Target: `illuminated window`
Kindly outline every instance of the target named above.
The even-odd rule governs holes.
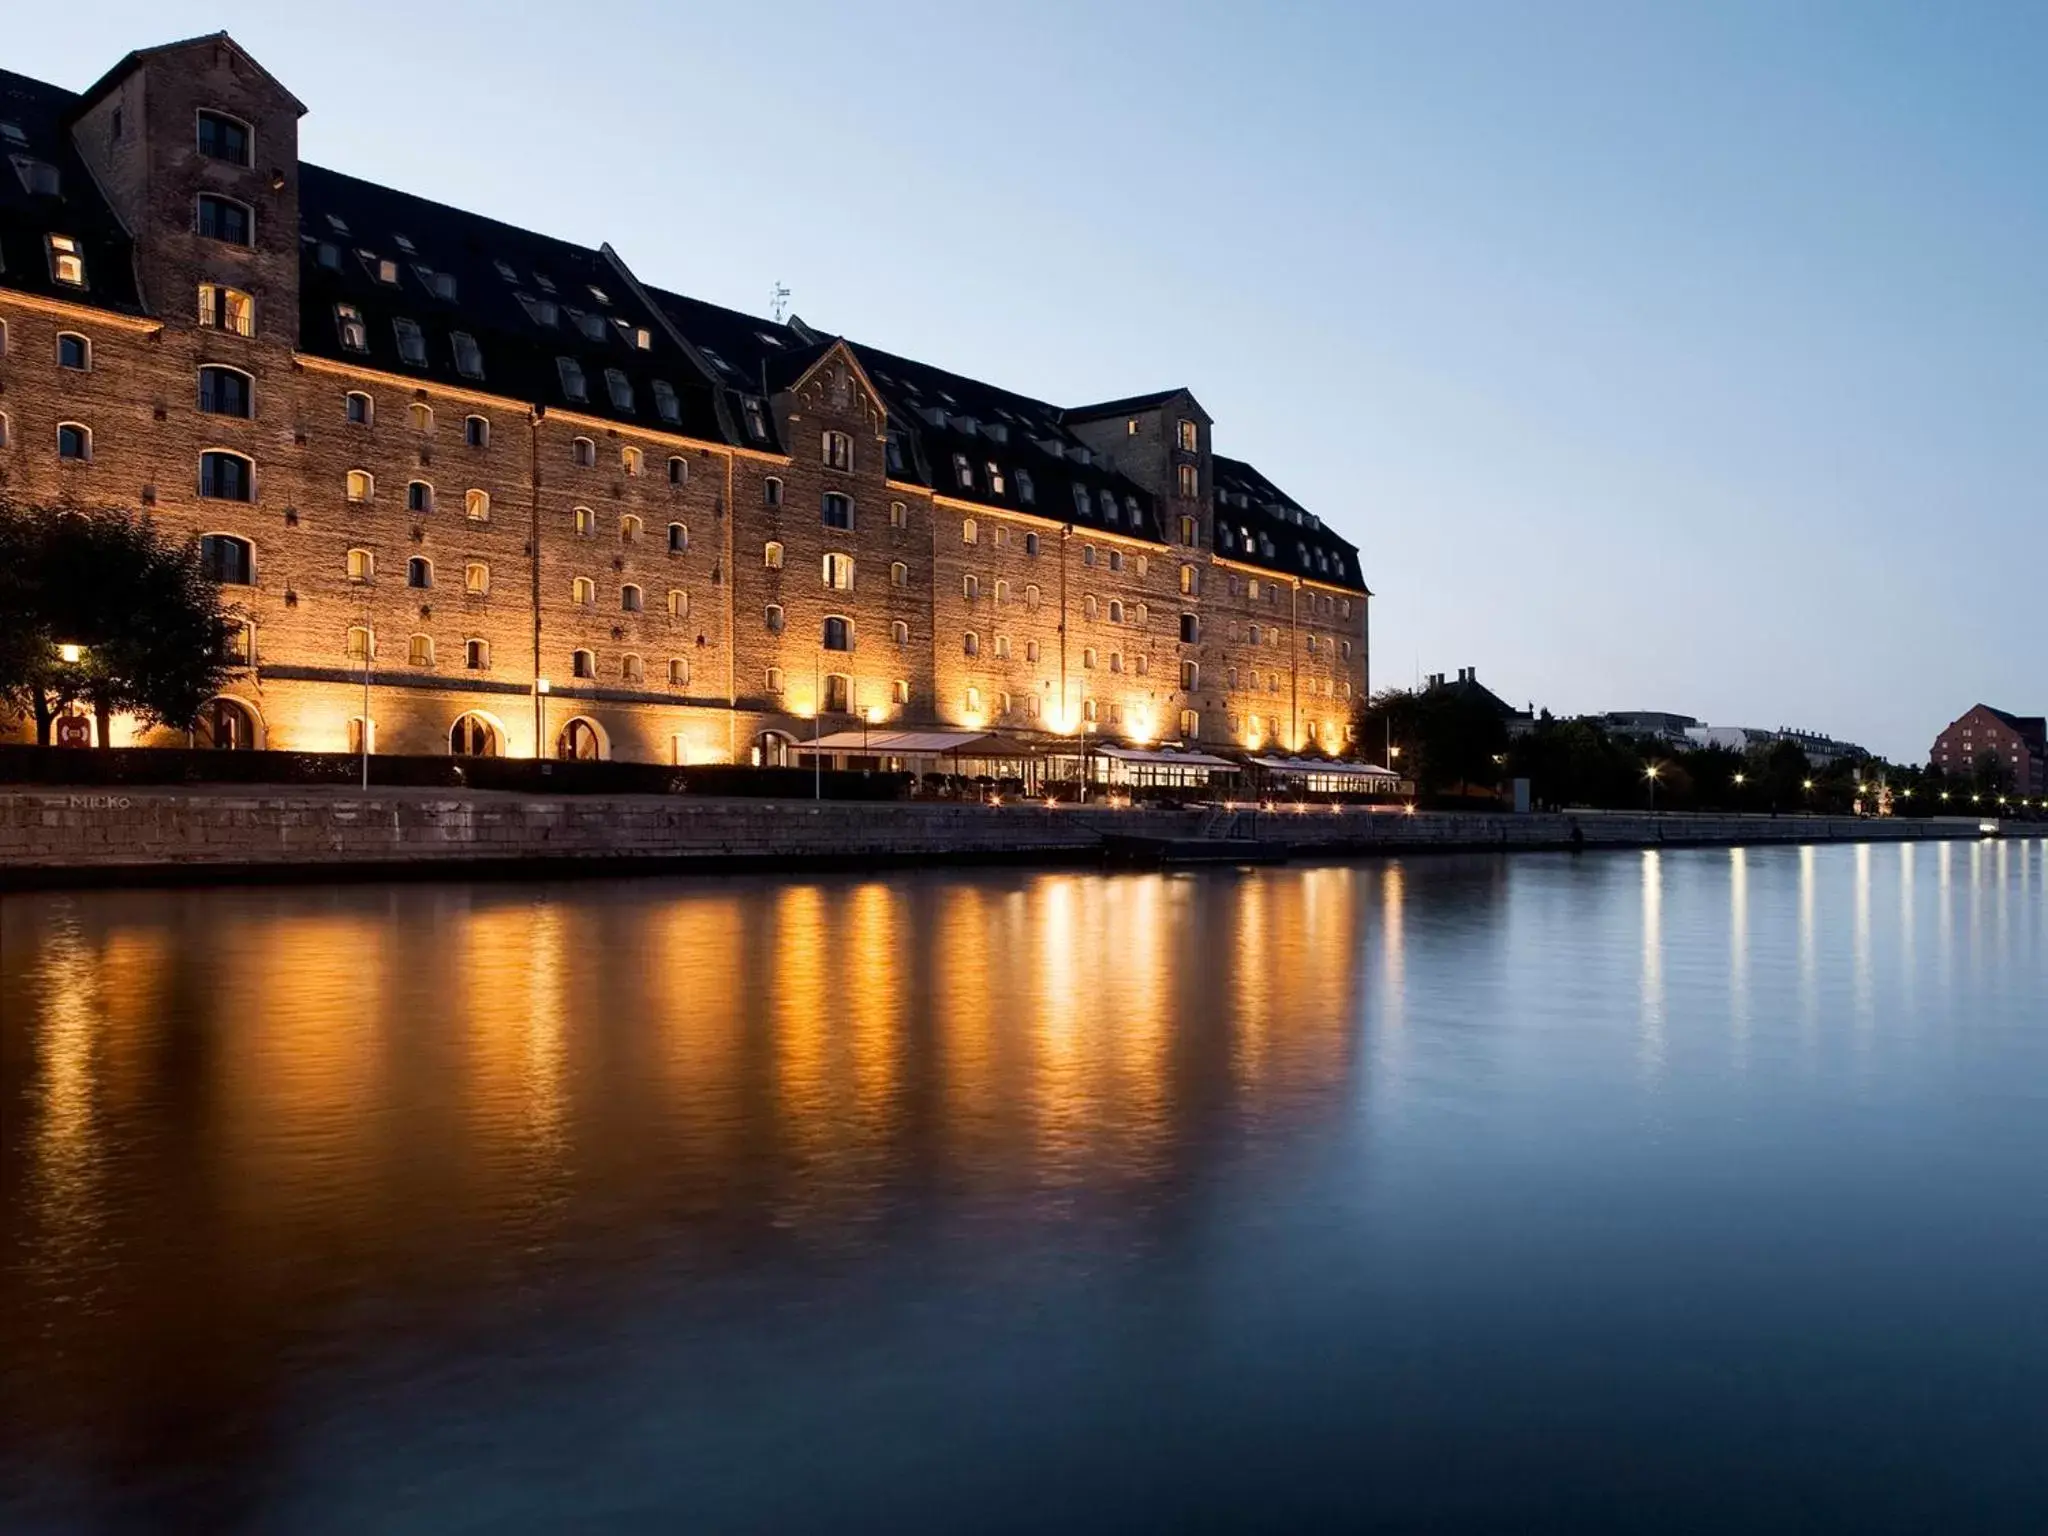
[[[596,529],[596,515],[592,508],[580,506],[574,509],[574,531],[578,537],[593,537]]]
[[[769,541],[764,546],[764,568],[772,570],[779,570],[783,568],[784,558],[784,547],[779,541]]]
[[[1199,575],[1196,567],[1191,564],[1182,564],[1179,568],[1179,582],[1180,590],[1183,595],[1193,596],[1199,593]]]
[[[366,470],[353,469],[348,471],[345,478],[346,498],[350,503],[361,503],[370,501],[374,495],[374,476]]]
[[[472,488],[465,491],[464,498],[464,510],[466,519],[476,522],[486,522],[490,519],[491,499],[488,493],[480,489]]]
[[[408,657],[410,665],[417,667],[431,667],[434,663],[434,643],[432,637],[424,634],[414,634],[409,638]]]
[[[1177,489],[1181,498],[1187,500],[1197,499],[1199,495],[1199,467],[1192,464],[1182,464],[1177,467]]]
[[[375,568],[375,558],[372,551],[362,548],[352,548],[347,552],[346,567],[348,580],[355,583],[369,583],[374,580]]]
[[[955,453],[952,459],[958,486],[963,489],[973,489],[974,482],[972,465],[964,453]]]
[[[674,620],[680,620],[688,617],[690,610],[688,593],[682,589],[671,589],[667,592],[666,605],[669,617]]]
[[[430,434],[434,426],[434,414],[431,407],[422,402],[415,401],[408,406],[408,425],[415,431],[422,434]]]
[[[1083,649],[1082,663],[1085,670],[1093,670],[1097,663],[1097,652],[1093,647]]]
[[[899,649],[907,647],[910,636],[907,622],[898,620],[891,623],[891,633],[892,643]]]
[[[346,651],[347,658],[352,662],[365,663],[373,659],[375,652],[374,635],[371,629],[365,626],[352,626],[347,630]]]
[[[353,304],[337,303],[334,308],[339,345],[345,350],[361,353],[368,351],[367,329],[361,311]],[[202,325],[211,323],[204,318],[206,295],[211,285],[201,285]]]
[[[909,682],[903,678],[892,681],[891,690],[892,702],[898,705],[906,705],[909,701]]]
[[[964,545],[975,545],[979,543],[977,521],[972,518],[965,518],[962,523],[962,541]]]
[[[642,684],[645,680],[645,670],[643,657],[629,652],[622,660],[622,674],[624,681],[634,684]]]
[[[1185,692],[1195,692],[1199,687],[1199,663],[1193,660],[1183,660],[1180,665],[1180,689]]]
[[[490,649],[488,641],[480,638],[470,638],[465,641],[465,667],[469,670],[488,670],[490,666]]]
[[[826,553],[823,558],[823,583],[830,590],[851,590],[854,582],[854,562],[852,556],[842,553]]]
[[[644,530],[643,520],[636,515],[626,514],[620,518],[620,539],[622,543],[638,543]]]
[[[52,279],[60,284],[79,287],[86,287],[86,271],[83,253],[75,239],[67,235],[52,234],[47,237],[49,261]]]
[[[1182,418],[1178,423],[1178,442],[1181,450],[1192,453],[1198,451],[1199,441],[1197,422]]]
[[[579,607],[595,608],[595,585],[591,578],[578,576],[572,579],[572,602]]]
[[[784,690],[783,673],[781,668],[769,666],[766,670],[764,680],[765,690],[768,694],[778,696],[782,694]]]
[[[489,568],[487,564],[482,562],[469,562],[465,568],[465,591],[469,596],[487,596],[490,588]]]
[[[688,659],[679,657],[668,660],[667,673],[669,686],[677,688],[687,687],[691,680],[691,667]]]
[[[850,435],[842,431],[828,430],[822,434],[822,448],[823,462],[827,467],[849,472],[853,466],[853,441]]]

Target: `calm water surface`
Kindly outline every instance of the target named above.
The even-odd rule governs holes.
[[[1535,856],[1161,876],[1015,872],[792,880],[66,895],[0,900],[0,1524],[5,1531],[1728,1530],[2043,1530],[2048,1515],[2048,843]]]

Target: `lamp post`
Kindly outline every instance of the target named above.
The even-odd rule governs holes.
[[[537,760],[545,757],[545,700],[550,691],[550,680],[544,676],[536,676],[534,688],[535,708],[535,756]]]
[[[1746,782],[1746,774],[1738,770],[1732,777],[1732,783],[1736,793],[1737,807],[1739,811],[1742,798],[1742,790]]]
[[[1652,816],[1656,815],[1655,792],[1660,772],[1660,764],[1652,763],[1646,767],[1646,778],[1648,782],[1649,806],[1649,811]]]
[[[359,744],[361,751],[361,790],[366,793],[369,787],[369,766],[372,725],[371,704],[371,678],[374,656],[374,628],[365,620],[365,633],[363,688],[363,704]]]

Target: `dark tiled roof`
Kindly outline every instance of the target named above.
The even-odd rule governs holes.
[[[2020,717],[1988,705],[1980,705],[1987,712],[2024,737],[2039,745],[2048,737],[2048,717]]]
[[[132,243],[72,145],[66,118],[77,98],[71,93],[7,71],[0,71],[0,287],[141,315],[143,311],[136,284]],[[77,239],[85,259],[87,285],[84,290],[54,281],[45,240],[54,233]],[[59,178],[58,196],[31,193],[17,161],[35,161],[55,168]]]
[[[1062,413],[1063,420],[1073,422],[1087,422],[1152,408],[1185,392],[1180,389],[1169,389],[1148,394],[1123,398],[1065,409]]]
[[[1355,546],[1334,533],[1247,463],[1217,455],[1212,457],[1215,497],[1216,549],[1221,554],[1281,572],[1367,592]]]
[[[713,385],[600,251],[550,238],[312,165],[301,164],[301,348],[308,353],[619,421],[721,441]],[[352,305],[364,315],[368,352],[343,347],[337,311],[338,304]],[[401,356],[395,321],[416,322],[425,338],[426,363],[412,364]],[[482,357],[482,378],[466,375],[457,367],[452,338],[458,332],[474,337]],[[573,358],[582,369],[587,399],[575,402],[564,388],[558,358]],[[676,419],[664,419],[657,404],[657,380],[674,390]],[[621,373],[630,386],[630,405],[613,400],[607,370]],[[396,283],[381,282],[376,269],[383,260],[396,263]],[[555,306],[555,324],[543,324],[532,311],[543,303]],[[443,296],[430,284],[453,280],[453,298]],[[651,345],[635,345],[643,331]]]
[[[139,64],[147,60],[199,44],[209,43],[229,48],[279,90],[303,116],[307,108],[298,99],[224,31],[216,31],[130,52],[76,98],[73,112],[82,112]]]

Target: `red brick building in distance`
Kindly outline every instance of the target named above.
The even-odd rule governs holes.
[[[1249,465],[1214,453],[1209,416],[1185,388],[1062,408],[787,320],[749,316],[653,286],[617,250],[559,241],[299,161],[300,101],[224,33],[132,53],[80,95],[0,70],[0,472],[17,503],[129,508],[194,539],[244,617],[242,672],[201,721],[200,739],[219,745],[378,751],[598,755],[653,762],[774,761],[821,727],[992,729],[1022,739],[1343,752],[1368,676],[1367,592],[1357,550]]]
[[[1979,703],[1939,733],[1930,752],[1930,765],[1953,777],[1968,779],[1989,756],[2009,775],[2013,792],[2028,797],[2048,794],[2048,717],[2019,717]]]

